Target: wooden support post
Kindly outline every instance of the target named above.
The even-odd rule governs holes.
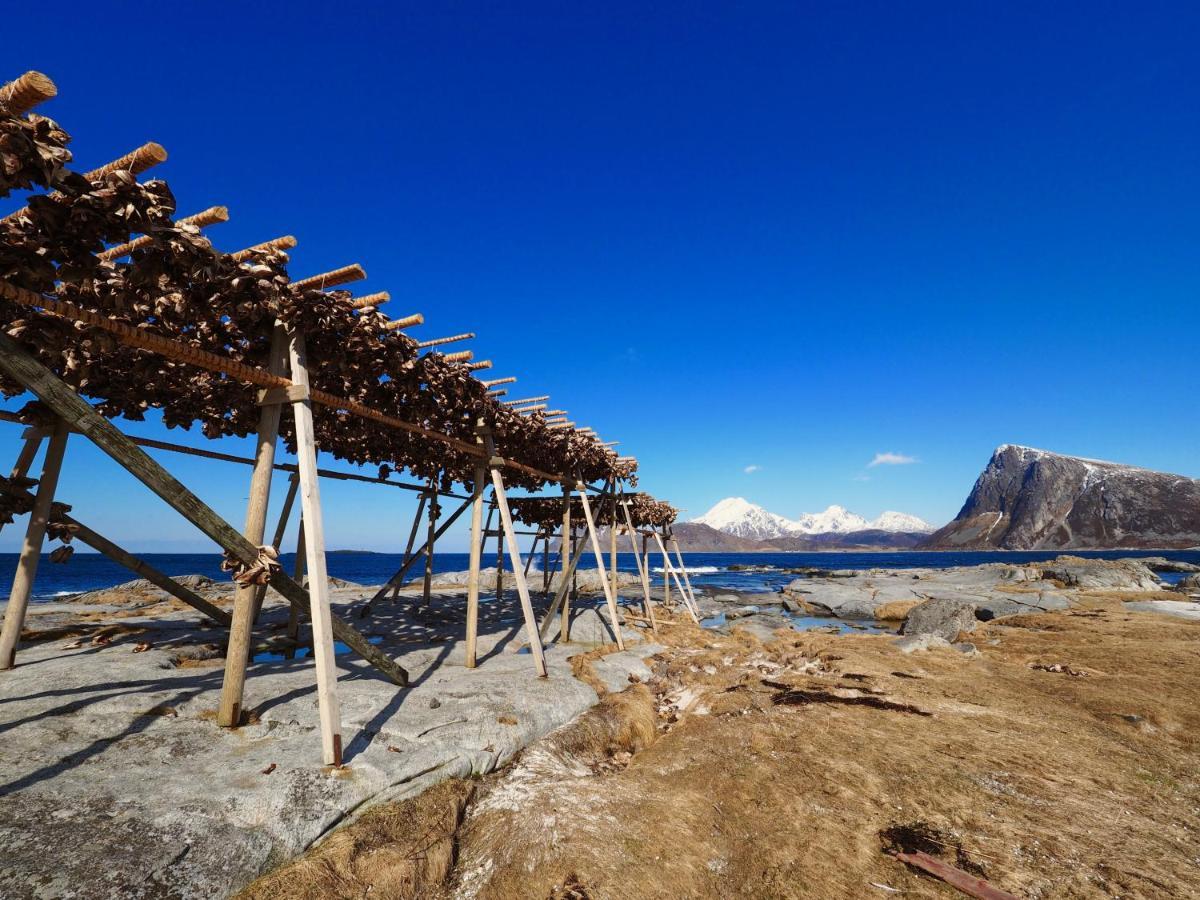
[[[543,563],[542,567],[543,583],[543,600],[548,594],[551,581],[550,562],[550,549],[551,539],[555,530],[552,527],[547,534],[546,539],[543,544]]]
[[[289,478],[289,486],[273,537],[270,545],[280,550],[298,491],[299,483],[298,473],[293,473]],[[255,608],[254,623],[258,623],[266,592],[266,585],[258,586],[255,598]]]
[[[682,556],[678,541],[672,538],[669,542],[669,546],[674,550],[679,566],[679,571],[683,577],[684,586],[691,603],[693,612],[698,612],[698,605],[696,601],[694,591],[690,583],[690,579]]]
[[[246,672],[250,654],[253,626],[258,610],[259,585],[238,585],[235,596],[233,616],[226,653],[225,670],[216,722],[223,727],[235,727],[240,724]],[[263,545],[266,520],[282,407],[276,403],[260,407],[256,447],[243,535],[254,546]],[[272,333],[268,368],[272,374],[281,375],[286,372],[287,352],[287,336],[283,326],[277,322]]]
[[[674,579],[683,605],[695,622],[699,624],[698,610],[694,608],[687,593],[684,589],[677,573],[670,559],[660,535],[655,531],[653,536],[662,554],[664,563],[664,576]]]
[[[413,557],[413,549],[428,498],[428,493],[423,491],[420,496],[418,507],[415,514],[402,561],[401,569],[405,571]],[[400,585],[398,581],[392,591],[392,601],[396,600],[399,593]]]
[[[570,553],[567,568],[563,571],[561,581],[554,598],[544,615],[539,631],[540,636],[544,641],[555,615],[561,609],[562,615],[567,615],[569,611],[569,598],[572,581],[577,568],[586,550],[582,545],[578,548],[578,552],[574,552],[574,540],[562,545]]]
[[[305,525],[302,513],[301,514],[298,527],[298,533],[293,577],[298,584],[305,585],[305,559],[306,555],[305,542]],[[293,605],[289,606],[289,618],[287,632],[287,636],[292,642],[285,654],[285,658],[294,658],[296,645],[299,641],[301,611],[298,606]]]
[[[595,527],[586,487],[583,483],[577,483],[577,491],[581,500],[581,504],[597,565],[599,579],[603,588],[616,644],[620,650],[625,650],[615,595],[611,588],[605,571],[604,558]]]
[[[538,628],[527,586],[521,568],[520,551],[506,497],[501,469],[502,461],[497,458],[490,433],[486,431],[482,434],[489,457],[494,496],[501,522],[501,530],[505,536],[514,573],[514,578],[523,613],[530,649],[538,675],[544,677],[548,674]]]
[[[328,765],[342,765],[342,741],[339,704],[336,692],[336,677],[334,642],[325,554],[325,549],[311,400],[306,398],[293,403],[301,498],[305,531],[306,564],[309,575],[310,616],[318,687],[318,701],[321,722],[323,760]],[[308,389],[309,379],[304,337],[302,333],[292,333],[289,353],[293,384]]]
[[[495,594],[498,601],[503,599],[504,583],[504,543],[505,532],[501,521],[501,527],[496,533],[496,552],[497,556],[495,590]],[[519,558],[513,565],[519,568],[520,563]]]
[[[43,467],[12,586],[0,637],[0,670],[12,668],[15,663],[15,657],[40,558],[46,530],[65,452],[69,429],[68,423],[59,417],[55,422],[43,463]]]
[[[614,483],[613,488],[613,495],[610,505],[610,523],[609,527],[610,549],[610,571],[611,589],[614,597],[619,596],[618,584],[617,535],[617,500]]]
[[[657,635],[658,629],[652,606],[648,573],[640,555],[638,549],[636,533],[629,510],[627,505],[622,504],[633,553],[638,570],[643,593],[645,616],[650,623],[653,631]]]
[[[246,541],[240,532],[217,514],[78,395],[75,391],[37,361],[4,332],[0,330],[0,370],[38,397],[57,415],[86,437],[234,558],[246,565],[255,565],[259,555],[258,548]],[[408,685],[407,671],[347,623],[333,617],[334,635],[398,686]],[[308,606],[308,593],[287,575],[275,570],[269,582],[290,604]]]
[[[571,599],[570,584],[574,577],[574,566],[568,574],[568,563],[575,553],[574,531],[572,526],[571,493],[568,485],[562,484],[563,500],[562,536],[560,542],[560,560],[563,580],[562,589],[566,591],[563,598],[560,628],[560,642],[570,643],[570,603]]]
[[[466,645],[465,667],[474,668],[477,664],[477,649],[481,559],[484,539],[482,534],[483,500],[486,470],[483,466],[477,466],[474,471],[474,486],[472,502],[471,529],[467,594],[467,611],[465,639]]]
[[[430,498],[427,510],[428,514],[428,535],[426,543],[423,583],[422,601],[425,606],[430,606],[431,596],[433,569],[433,555],[436,537],[436,526],[439,513],[439,503],[435,488],[436,484],[435,479],[430,479]]]

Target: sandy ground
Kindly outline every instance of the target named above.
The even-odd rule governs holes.
[[[889,636],[783,632],[767,644],[743,630],[723,636],[681,624],[663,629],[669,647],[652,660],[653,678],[604,697],[600,706],[521,753],[511,767],[482,779],[445,782],[436,793],[378,809],[251,888],[248,897],[389,897],[532,898],[731,897],[829,898],[961,896],[953,889],[896,861],[887,849],[923,849],[1020,897],[1198,897],[1200,881],[1200,622],[1132,608],[1125,602],[1161,600],[1161,594],[1072,593],[1073,609],[1016,616],[983,625],[972,636],[978,655],[943,648],[903,655]]]

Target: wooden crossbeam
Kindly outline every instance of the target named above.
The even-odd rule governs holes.
[[[390,293],[386,291],[382,291],[351,299],[351,307],[359,310],[376,307],[390,301]]]
[[[476,338],[476,333],[463,333],[455,335],[422,341],[417,343],[418,349],[423,349]]]
[[[390,331],[402,329],[423,324],[424,320],[423,314],[417,313],[398,319],[386,323],[385,328]]]
[[[462,351],[454,353],[445,354],[444,359],[448,362],[469,362],[473,357],[473,351]]]
[[[565,428],[573,428],[576,423],[569,421],[563,421],[561,422],[556,422],[547,426],[551,430],[561,430]]]
[[[0,101],[13,115],[22,116],[41,103],[57,96],[57,87],[49,77],[37,71],[29,71],[14,80],[0,87]]]
[[[487,390],[487,396],[494,397],[500,397],[504,396],[509,392],[505,389]]]
[[[473,372],[492,368],[493,364],[491,360],[482,360],[469,363],[467,366],[468,371]]]
[[[543,410],[548,405],[543,403],[541,404],[536,404],[519,408],[520,409],[513,410],[522,415],[529,415],[539,410]]]
[[[195,214],[176,221],[175,225],[188,225],[203,229],[211,225],[228,221],[229,217],[228,208],[223,206],[214,206]],[[133,251],[149,245],[154,241],[150,235],[143,235],[133,240],[113,247],[96,254],[97,258],[104,260],[115,260],[127,255]]]
[[[289,235],[285,235],[229,254],[234,261],[241,262],[249,258],[256,252],[284,251],[294,248],[298,243],[296,237]]]
[[[491,388],[505,384],[515,383],[518,379],[514,376],[510,376],[502,378],[482,381],[481,383],[486,387]]]
[[[543,395],[539,396],[502,401],[504,405],[512,406],[516,406],[529,403],[536,403],[549,400],[550,395]]]
[[[356,263],[290,283],[292,287],[298,289],[316,289],[321,290],[365,279],[367,275],[362,266]]]

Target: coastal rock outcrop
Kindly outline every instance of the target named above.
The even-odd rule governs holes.
[[[927,600],[914,607],[909,612],[901,628],[901,633],[905,635],[935,635],[949,642],[955,642],[961,632],[973,632],[976,626],[975,603],[945,597]]]
[[[1014,445],[1003,445],[995,451],[956,518],[922,543],[922,549],[1067,549],[1132,547],[1185,548],[1200,545],[1200,480],[1120,464],[1074,457]]]

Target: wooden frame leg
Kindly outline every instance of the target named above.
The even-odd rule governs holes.
[[[39,450],[44,439],[44,434],[38,429],[30,428],[25,431],[23,444],[9,477],[11,481],[17,481],[25,478]],[[5,525],[0,523],[0,531]]]
[[[55,421],[44,459],[43,467],[12,586],[0,637],[0,670],[12,668],[15,663],[15,657],[44,541],[47,526],[70,430],[67,422],[60,418]]]
[[[313,651],[317,676],[318,696],[322,735],[322,756],[327,765],[342,765],[342,742],[340,712],[336,688],[337,678],[324,537],[311,402],[307,397],[293,403],[301,500],[304,524],[306,565],[309,573],[310,618],[312,623]],[[289,351],[293,383],[302,386],[307,394],[308,376],[305,342],[302,334],[292,334]]]
[[[298,525],[298,533],[293,577],[298,584],[305,585],[305,559],[306,555],[305,540],[305,526],[302,512]],[[295,658],[295,646],[299,643],[300,635],[300,608],[292,604],[289,608],[289,618],[286,635],[293,642],[291,648],[285,652],[285,658]]]
[[[299,473],[293,473],[289,478],[289,485],[273,537],[271,545],[278,550],[281,546],[297,495],[299,484]],[[255,598],[255,608],[254,623],[258,624],[266,592],[266,585],[258,587]]]
[[[654,538],[663,557],[664,563],[664,577],[674,578],[683,605],[695,623],[699,624],[698,611],[692,605],[666,550],[662,539],[658,532],[653,532]]]
[[[240,723],[246,674],[251,648],[253,627],[258,611],[259,585],[238,585],[235,596],[233,616],[226,653],[225,671],[217,716],[218,726],[235,727]],[[282,407],[276,403],[261,406],[256,447],[243,535],[251,543],[257,546],[263,543]],[[276,324],[272,335],[269,366],[272,374],[283,374],[287,351],[287,337],[282,325]]]
[[[422,601],[425,606],[429,606],[431,602],[431,597],[433,570],[433,556],[436,538],[436,529],[440,506],[436,492],[435,480],[431,479],[429,484],[430,490],[430,499],[427,508],[427,538],[425,546],[425,561],[423,577]]]
[[[658,629],[651,600],[649,579],[647,570],[638,551],[636,532],[627,506],[622,504],[635,561],[638,567],[639,577],[642,586],[644,603],[644,609],[646,617],[650,622],[653,633],[658,634]]]
[[[682,575],[685,588],[691,604],[693,611],[698,612],[698,606],[682,555],[679,545],[677,540],[673,539],[668,543],[670,547],[674,552],[679,565],[679,571]]]
[[[575,566],[568,572],[569,560],[575,556],[575,542],[572,522],[571,493],[567,486],[563,484],[563,510],[562,537],[560,543],[560,555],[563,578],[563,587],[567,591],[563,596],[560,629],[560,642],[570,643],[570,606],[571,594],[569,583],[574,578]]]
[[[615,595],[611,589],[605,570],[603,553],[597,536],[592,513],[585,486],[579,483],[577,490],[581,500],[581,504],[597,565],[598,575],[604,591],[615,640],[619,650],[625,650]]]
[[[467,668],[475,668],[477,664],[477,650],[481,560],[483,549],[483,540],[482,531],[484,480],[486,476],[486,469],[479,465],[474,472],[474,486],[471,504],[471,528],[465,640],[465,664]]]
[[[510,560],[514,571],[514,578],[524,617],[529,645],[538,675],[544,677],[548,674],[538,627],[527,586],[521,568],[519,544],[513,526],[500,470],[492,466],[491,473],[497,506],[501,521],[501,530],[507,542]]]

